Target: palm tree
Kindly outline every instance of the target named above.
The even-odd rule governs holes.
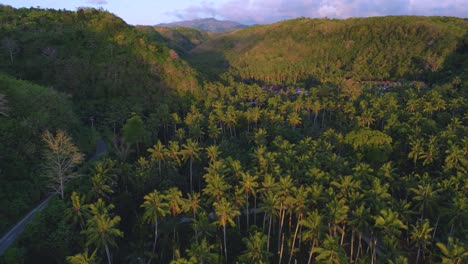
[[[158,167],[160,177],[162,175],[161,170],[161,160],[162,162],[165,158],[167,154],[167,150],[160,140],[159,139],[155,145],[151,148],[148,148],[147,151],[151,153],[150,155],[150,159],[153,161],[157,161],[158,163]]]
[[[397,247],[397,240],[401,234],[401,229],[405,229],[409,228],[399,219],[399,214],[395,212],[388,208],[387,208],[380,211],[380,215],[374,218],[375,220],[375,227],[381,230],[385,244],[394,251]],[[373,247],[372,261],[374,260],[377,246],[376,243]]]
[[[418,221],[416,226],[412,225],[411,235],[411,239],[413,242],[418,248],[416,262],[414,263],[418,264],[421,251],[422,250],[424,251],[426,247],[430,242],[431,237],[431,233],[433,229],[429,226],[429,222],[426,218],[423,223],[420,221]]]
[[[249,198],[252,194],[255,198],[256,196],[256,189],[258,186],[258,176],[254,176],[250,175],[251,174],[247,172],[240,174],[242,175],[242,179],[240,183],[242,187],[241,191],[245,194],[246,198],[246,211],[247,229],[249,226],[249,218],[250,214],[249,207]]]
[[[327,235],[327,236],[323,242],[321,247],[319,247],[315,248],[313,252],[318,254],[317,255],[315,259],[320,263],[322,262],[325,263],[331,263],[335,264],[346,263],[346,254],[344,250],[338,243],[338,237],[333,237],[329,235]]]
[[[268,263],[268,259],[272,254],[266,250],[266,246],[267,238],[262,232],[256,231],[247,238],[242,239],[246,246],[246,249],[239,259],[244,263],[257,263],[259,264]]]
[[[293,189],[293,193],[292,204],[293,208],[292,211],[296,212],[297,217],[297,221],[295,230],[292,242],[289,261],[288,263],[291,263],[294,254],[295,244],[297,237],[300,225],[300,221],[301,221],[305,212],[307,211],[308,207],[308,198],[309,190],[302,185],[298,188],[294,187]]]
[[[301,118],[297,112],[291,112],[288,117],[287,120],[289,124],[290,124],[293,129],[294,130],[300,123],[301,125]]]
[[[311,248],[309,252],[308,264],[309,263],[310,264],[312,259],[312,256],[315,251],[315,246],[317,246],[320,237],[322,226],[322,220],[323,218],[319,213],[317,209],[313,210],[315,211],[309,212],[307,213],[306,217],[302,219],[299,223],[300,223],[300,225],[304,227],[303,239],[311,242]]]
[[[196,216],[197,212],[201,209],[200,202],[200,193],[194,193],[196,192],[192,193],[188,193],[188,195],[187,199],[183,199],[182,210],[187,213],[191,211],[193,218],[193,220],[196,220]],[[196,228],[195,230],[195,237],[198,242],[198,232]]]
[[[213,163],[217,161],[219,157],[220,153],[221,155],[218,145],[212,145],[207,147],[206,148],[207,155],[210,161],[210,163]]]
[[[161,194],[156,190],[152,191],[154,192],[148,194],[144,196],[144,202],[140,207],[144,208],[143,219],[154,226],[154,240],[152,250],[153,255],[156,249],[156,245],[158,236],[158,220],[166,215],[168,208],[168,204],[164,202]],[[148,264],[151,263],[151,259],[149,259]]]
[[[454,144],[451,144],[449,148],[449,149],[446,150],[445,166],[448,169],[457,169],[464,173],[468,172],[467,171],[468,165],[468,161],[466,157],[466,153],[464,153],[463,149],[458,146]]]
[[[452,237],[448,237],[448,246],[440,242],[437,242],[436,245],[441,251],[443,255],[442,256],[442,263],[445,264],[461,264],[464,259],[465,261],[468,257],[468,250],[466,249],[466,245],[458,240],[456,240]]]
[[[169,211],[173,219],[175,219],[182,211],[183,200],[182,197],[182,193],[177,187],[173,187],[165,191],[163,197],[168,206]],[[176,226],[174,223],[173,230],[173,242],[175,245],[176,239]],[[174,252],[173,257],[175,257],[175,253]]]
[[[84,253],[75,254],[77,255],[67,257],[67,262],[70,264],[96,264],[101,262],[99,261],[98,260],[96,254],[97,251],[95,250],[90,256],[87,249],[86,249]]]
[[[440,192],[440,189],[433,190],[433,184],[429,183],[429,180],[424,180],[423,184],[419,184],[416,188],[410,188],[408,189],[416,195],[412,198],[416,201],[419,201],[420,205],[419,207],[420,213],[420,217],[421,221],[422,221],[427,204],[437,199],[437,193]],[[427,176],[427,174],[424,175]]]
[[[190,167],[190,191],[193,192],[193,160],[199,158],[199,152],[201,149],[196,141],[192,141],[192,139],[188,139],[186,143],[182,145],[183,150],[182,154],[185,160],[189,159]]]
[[[114,192],[112,188],[108,185],[107,180],[107,175],[101,172],[98,172],[98,173],[92,176],[91,179],[91,192],[94,197],[100,198],[104,198],[109,199],[111,194]]]
[[[79,223],[81,230],[84,230],[84,217],[87,215],[88,211],[87,211],[89,206],[84,204],[86,200],[86,195],[81,196],[75,192],[73,192],[71,196],[72,206],[72,208],[68,209],[66,213],[66,218],[71,219],[74,224]]]
[[[99,208],[99,210],[93,210],[92,206],[91,208],[94,214],[87,222],[87,229],[82,231],[82,234],[86,235],[87,239],[87,246],[91,245],[95,245],[98,249],[104,247],[108,260],[108,264],[111,264],[111,259],[110,246],[117,246],[116,242],[116,238],[123,237],[123,232],[116,228],[116,227],[121,220],[120,216],[111,217],[108,213],[107,208],[101,204],[95,207],[94,208]]]
[[[190,248],[186,250],[186,252],[189,258],[195,260],[195,263],[217,263],[220,257],[218,254],[212,252],[215,247],[214,245],[210,245],[206,239],[204,239],[200,242],[201,243],[197,242],[192,243]]]
[[[228,224],[232,226],[236,226],[235,225],[233,218],[240,214],[239,210],[233,205],[229,202],[224,197],[220,200],[219,204],[218,202],[214,202],[213,207],[214,205],[215,212],[218,218],[219,219],[215,222],[218,224],[223,227],[224,247],[225,261],[228,262],[227,252],[226,231],[226,227]]]
[[[277,210],[279,206],[279,200],[277,195],[271,190],[267,191],[263,191],[260,193],[263,193],[262,202],[260,209],[264,214],[264,218],[263,222],[265,226],[265,218],[268,217],[269,219],[268,229],[267,246],[267,250],[269,253],[270,243],[271,232],[273,217],[277,215]]]
[[[226,191],[230,189],[231,187],[226,182],[223,176],[222,176],[218,173],[219,172],[214,170],[209,172],[203,176],[206,182],[206,185],[204,189],[203,188],[203,193],[209,196],[209,198],[213,201],[219,202],[221,198],[225,196],[226,195]],[[214,164],[209,166],[211,167],[215,167],[217,163]]]
[[[169,141],[168,149],[167,151],[167,155],[176,165],[180,166],[181,161],[180,160],[179,156],[180,152],[180,147],[178,142],[176,141]]]
[[[423,143],[422,139],[418,138],[418,139],[410,141],[411,150],[408,154],[408,157],[412,159],[414,163],[414,166],[416,169],[416,165],[417,161],[422,157],[420,156],[424,154]]]

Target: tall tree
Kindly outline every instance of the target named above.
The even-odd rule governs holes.
[[[72,139],[62,130],[58,130],[55,135],[55,136],[48,131],[45,131],[42,136],[43,141],[45,142],[48,148],[45,151],[45,175],[49,178],[50,186],[54,191],[60,194],[62,201],[64,198],[64,192],[65,184],[76,176],[75,167],[83,162],[84,156],[72,142]]]
[[[193,160],[199,158],[199,151],[202,149],[198,146],[198,142],[191,140],[193,139],[188,139],[186,143],[182,145],[183,150],[182,153],[183,157],[185,160],[189,160],[190,168],[190,190],[192,193],[194,189],[193,186]]]
[[[108,209],[103,202],[99,199],[97,203],[91,206],[91,210],[94,214],[87,222],[87,228],[80,233],[84,234],[87,238],[87,245],[95,245],[97,249],[104,248],[107,256],[108,264],[111,264],[111,256],[110,247],[117,247],[116,238],[123,237],[123,232],[116,227],[121,220],[120,216],[110,216],[108,210],[114,206],[110,205]]]
[[[154,240],[152,248],[152,253],[155,255],[158,236],[158,220],[166,215],[168,211],[168,204],[164,202],[161,194],[156,190],[144,196],[144,201],[141,207],[145,210],[143,215],[143,219],[154,226]],[[148,261],[148,264],[151,263],[151,257]]]
[[[223,228],[224,254],[226,263],[228,262],[227,247],[226,228],[228,225],[235,226],[234,220],[234,216],[235,217],[240,214],[239,210],[232,204],[226,200],[227,199],[223,197],[220,201],[218,204],[218,202],[214,202],[213,207],[214,205],[215,212],[218,218],[216,222],[217,223]]]
[[[246,246],[246,250],[244,252],[239,258],[243,263],[256,263],[261,264],[268,263],[268,259],[272,254],[266,250],[266,245],[267,237],[263,233],[259,231],[255,231],[254,233],[250,234],[248,238],[243,238],[243,242],[244,242]]]
[[[155,145],[151,148],[148,148],[147,150],[150,154],[150,159],[153,161],[157,161],[158,163],[158,168],[160,178],[162,176],[161,169],[161,162],[166,158],[167,154],[167,150],[160,140],[158,140]]]

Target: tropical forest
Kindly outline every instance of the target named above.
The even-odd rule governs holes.
[[[0,264],[59,263],[81,264],[114,263],[168,263],[175,264],[198,263],[364,263],[416,263],[468,264],[468,19],[437,16],[391,16],[341,19],[301,17],[264,25],[254,25],[225,32],[207,32],[194,28],[128,24],[116,15],[105,10],[83,7],[75,11],[37,8],[16,8],[0,4],[0,236],[4,235],[44,200],[43,209],[33,215],[12,244],[0,250]]]

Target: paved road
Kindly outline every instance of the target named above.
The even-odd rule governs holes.
[[[27,223],[31,221],[34,215],[41,210],[46,207],[51,198],[52,198],[57,194],[52,194],[31,211],[7,233],[0,239],[0,257],[17,238],[21,234],[25,227]],[[96,151],[94,155],[91,159],[92,160],[96,159],[99,155],[103,153],[107,150],[107,146],[103,140],[98,140]]]
[[[32,220],[34,215],[38,212],[40,211],[47,205],[51,198],[55,196],[55,194],[50,196],[43,201],[35,208],[30,212],[19,222],[7,233],[0,239],[0,255],[2,255],[6,250],[16,239],[21,233],[24,229],[27,223]]]

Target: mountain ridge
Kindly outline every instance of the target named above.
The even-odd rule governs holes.
[[[247,26],[237,22],[228,20],[218,20],[214,18],[206,18],[202,19],[199,19],[180,21],[169,23],[164,23],[158,24],[155,26],[164,27],[183,27],[194,28],[209,32],[225,32],[229,31],[243,28],[247,27]]]

